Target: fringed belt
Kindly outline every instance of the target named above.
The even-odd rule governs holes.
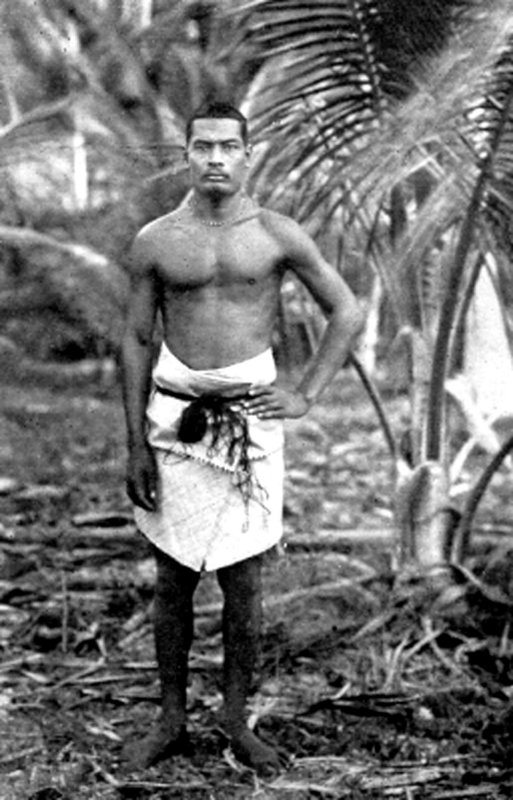
[[[249,453],[250,439],[247,418],[243,411],[233,406],[247,398],[247,394],[231,397],[227,397],[214,393],[195,396],[169,390],[157,385],[155,390],[164,395],[188,402],[181,415],[178,426],[177,439],[186,444],[199,443],[204,437],[209,427],[211,431],[212,439],[208,449],[209,453],[218,453],[224,445],[226,449],[228,463],[234,467],[237,485],[246,501],[251,497],[253,478]]]

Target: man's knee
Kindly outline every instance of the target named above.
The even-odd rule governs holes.
[[[155,548],[155,554],[157,569],[157,575],[155,589],[157,595],[167,599],[191,597],[197,585],[199,578],[198,574],[189,568],[181,564],[165,553]]]
[[[234,625],[240,628],[239,633],[254,634],[260,626],[261,612],[261,557],[254,557],[222,569],[218,571],[218,580],[224,596],[224,609],[223,614],[224,624]]]
[[[261,576],[261,556],[258,555],[218,570],[217,576],[220,587],[225,595],[235,591],[238,593],[251,594],[256,594],[260,592]]]

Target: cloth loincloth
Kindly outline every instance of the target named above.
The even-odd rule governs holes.
[[[139,529],[160,549],[181,563],[197,571],[219,569],[265,551],[279,543],[282,532],[283,472],[283,424],[281,420],[262,420],[245,412],[238,398],[246,394],[252,386],[271,384],[277,376],[271,349],[251,359],[219,369],[192,370],[175,357],[163,343],[153,374],[153,388],[147,410],[147,439],[155,452],[158,470],[157,511],[151,513],[135,505],[134,516]],[[191,409],[191,399],[206,396],[233,398],[225,415],[228,421],[241,422],[234,429],[244,431],[245,441],[234,441],[232,424],[223,429],[222,401],[220,408],[221,429],[215,429],[213,414],[206,408],[207,431],[197,443],[180,441],[179,432],[184,410]]]

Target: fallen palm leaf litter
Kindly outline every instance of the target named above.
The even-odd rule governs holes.
[[[265,568],[265,614],[260,687],[251,703],[250,724],[290,755],[288,766],[272,779],[262,780],[235,761],[217,724],[222,659],[220,617],[221,597],[213,575],[203,577],[196,600],[196,636],[191,659],[189,705],[194,752],[190,759],[178,757],[140,774],[120,765],[119,756],[123,741],[143,735],[158,711],[158,689],[151,620],[154,567],[145,543],[134,531],[123,491],[123,437],[118,396],[96,398],[93,421],[85,398],[73,397],[74,434],[61,441],[68,410],[66,397],[46,388],[38,398],[41,420],[37,448],[18,447],[7,462],[0,451],[0,475],[16,465],[15,473],[3,482],[0,575],[0,632],[3,644],[0,671],[0,800],[156,798],[295,800],[318,798],[445,800],[460,798],[510,798],[513,792],[513,643],[511,639],[513,550],[503,518],[493,527],[489,515],[500,517],[507,476],[475,542],[475,551],[451,585],[435,590],[414,573],[395,574],[390,524],[383,525],[383,500],[390,492],[390,466],[360,400],[364,424],[353,434],[343,418],[348,403],[330,406],[330,419],[340,413],[340,428],[329,429],[337,459],[310,458],[313,434],[329,442],[320,412],[309,419],[303,440],[300,425],[295,425],[287,456],[293,477],[286,486],[286,548],[281,557],[270,559]],[[18,389],[10,427],[23,445],[24,403],[34,417],[32,392]],[[107,452],[111,471],[107,480],[102,462]],[[355,438],[346,448],[340,435]],[[100,479],[91,468],[97,458]]]

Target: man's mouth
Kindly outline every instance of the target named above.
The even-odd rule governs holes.
[[[225,180],[226,176],[220,173],[206,173],[204,177],[207,179],[212,180]]]

